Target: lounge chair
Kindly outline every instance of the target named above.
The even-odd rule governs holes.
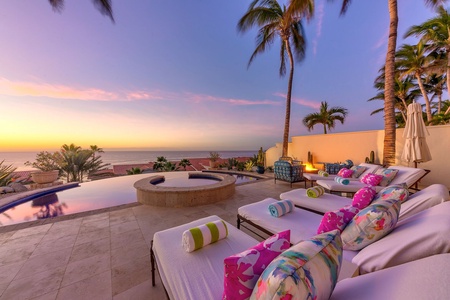
[[[440,245],[430,248],[440,248],[434,253],[426,249],[431,241],[426,239],[421,249],[426,252],[411,258],[411,251],[415,249],[414,241],[405,244],[404,253],[399,254],[403,261],[397,259],[398,266],[347,279],[342,278],[352,276],[341,276],[345,270],[341,268],[340,279],[330,299],[448,299],[450,295],[449,277],[450,254],[444,254],[434,255],[446,250],[443,245],[447,245],[449,240],[448,235],[450,208],[450,202],[437,205],[435,210],[429,209],[417,215],[415,220],[429,221],[440,214],[445,217],[443,226],[439,226],[438,222],[423,227],[418,238],[422,238],[426,231],[432,232],[435,226],[444,228],[435,230],[441,232],[447,230],[441,237],[442,241]],[[151,255],[153,286],[156,266],[169,299],[221,299],[224,285],[224,271],[223,262],[224,258],[241,252],[255,245],[258,241],[227,223],[229,237],[190,253],[185,252],[181,245],[181,237],[184,230],[209,222],[219,220],[218,216],[211,216],[179,226],[155,233],[151,251]],[[383,251],[379,255],[392,256],[391,250]],[[376,244],[392,235],[401,236],[393,232]],[[418,228],[405,228],[407,234],[411,234],[407,229],[413,230]],[[433,210],[434,214],[428,211]],[[402,244],[401,240],[397,243]]]
[[[184,231],[196,226],[221,219],[216,216],[210,216],[179,226],[155,233],[153,238],[151,250],[152,278],[153,287],[155,284],[155,262],[156,262],[160,276],[162,282],[170,299],[221,299],[224,281],[223,278],[223,262],[226,257],[239,253],[257,244],[258,241],[230,224],[226,222],[228,230],[228,237],[194,252],[188,254],[181,246],[181,238]]]
[[[435,255],[390,268],[364,275],[346,279],[338,282],[331,296],[330,300],[358,300],[363,299],[368,300],[391,299],[401,300],[416,299],[450,299],[450,289],[448,284],[450,281],[450,254],[443,254]]]
[[[437,254],[450,252],[450,238],[447,234],[450,230],[450,202],[447,201],[434,206],[410,215],[399,220],[390,234],[358,251],[343,250],[343,259],[348,267],[346,272],[352,273],[352,266],[359,269],[360,274],[367,273]],[[273,203],[274,199],[270,198],[238,208],[238,215],[237,228],[242,226],[258,234],[260,230],[264,234],[269,235],[286,230],[291,230],[291,243],[295,244],[302,240],[307,239],[315,235],[322,219],[321,215],[299,208],[279,218],[274,218],[270,213],[268,208],[269,204]],[[254,227],[259,231],[253,231]]]
[[[305,173],[304,176],[307,182],[310,182],[312,187],[316,182],[318,180],[334,180],[337,175],[335,174],[329,174],[327,178],[318,174],[310,173]],[[366,163],[362,163],[357,166],[360,166],[366,168],[364,172],[357,177],[354,177],[348,179],[351,181],[358,181],[366,174],[374,172],[382,166],[380,165]]]
[[[412,188],[416,183],[430,172],[429,170],[408,167],[400,166],[392,166],[387,169],[393,169],[398,170],[397,174],[389,185],[400,184],[406,184],[408,188]],[[322,186],[331,193],[342,193],[353,194],[361,188],[367,185],[363,182],[357,181],[351,181],[346,185],[341,184],[335,181],[327,180],[317,180],[315,184]],[[385,187],[377,185],[373,188],[378,192]]]
[[[332,194],[324,194],[317,198],[311,198],[306,195],[306,189],[299,188],[280,194],[280,199],[283,200],[288,199],[293,201],[294,205],[300,208],[314,212],[319,214],[323,214],[328,211],[334,211],[352,203],[352,199]],[[402,202],[399,219],[406,217],[419,211],[449,200],[449,193],[447,188],[441,184],[433,184],[409,196],[408,200],[403,203]]]

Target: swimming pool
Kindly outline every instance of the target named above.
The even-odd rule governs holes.
[[[0,209],[0,225],[8,225],[65,215],[67,215],[126,204],[137,203],[136,190],[133,185],[138,180],[152,176],[152,174],[139,174],[106,179],[83,183],[76,187],[43,195],[33,199],[29,198],[27,202],[21,203],[11,207]],[[171,172],[169,173],[157,173],[166,176],[182,172]]]

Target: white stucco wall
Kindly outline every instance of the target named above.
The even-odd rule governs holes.
[[[384,130],[367,131],[301,136],[294,136],[289,144],[289,156],[293,157],[306,162],[308,151],[312,152],[314,165],[319,168],[322,166],[317,162],[342,162],[349,158],[356,164],[364,162],[366,157],[368,157],[371,151],[375,151],[375,163],[382,163],[384,136]],[[432,170],[421,182],[422,185],[429,185],[435,183],[441,183],[445,185],[450,189],[450,125],[442,125],[440,126],[431,126],[427,127],[430,134],[427,138],[427,142],[433,159],[427,163],[419,163],[417,167]],[[403,129],[397,129],[396,136],[396,164],[407,166],[409,164],[400,160],[404,145]],[[266,162],[267,166],[271,166],[282,154],[282,143],[277,143],[274,147],[270,148],[266,151]],[[413,167],[414,163],[410,162],[409,166]]]

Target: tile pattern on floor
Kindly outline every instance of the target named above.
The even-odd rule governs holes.
[[[232,224],[236,224],[237,209],[241,206],[270,197],[278,199],[280,194],[291,189],[289,184],[281,182],[274,184],[273,180],[263,180],[254,183],[237,186],[235,194],[231,199],[203,206],[182,208],[167,208],[140,205],[117,210],[98,213],[8,232],[0,233],[0,300],[13,299],[166,299],[165,292],[158,276],[156,286],[152,288],[151,281],[150,258],[150,244],[155,232],[211,215],[217,215]],[[304,187],[299,184],[292,188]]]

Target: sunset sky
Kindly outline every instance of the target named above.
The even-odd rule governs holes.
[[[2,2],[0,17],[0,151],[27,151],[54,150],[65,144],[74,143],[83,147],[95,144],[105,149],[188,150],[250,150],[270,147],[282,140],[284,122],[287,79],[278,76],[280,41],[276,41],[270,50],[257,57],[247,70],[247,64],[255,46],[256,29],[240,35],[235,26],[246,11],[251,1],[236,0],[222,1],[156,1],[140,0],[126,1],[112,0],[115,24],[98,12],[89,0],[67,0],[62,14],[53,12],[47,0],[7,0]],[[338,124],[332,132],[383,129],[383,114],[369,116],[372,111],[383,106],[381,101],[366,102],[376,94],[373,81],[385,59],[389,19],[387,1],[353,1],[346,15],[339,17],[340,1],[317,0],[314,20],[304,24],[308,43],[306,59],[295,67],[290,136],[322,133],[322,126],[317,126],[313,132],[308,132],[301,121],[305,115],[318,110],[321,101],[327,101],[330,106],[342,106],[350,110],[345,125]],[[421,1],[399,0],[399,45],[404,44],[403,35],[410,26],[422,23],[435,14]]]

